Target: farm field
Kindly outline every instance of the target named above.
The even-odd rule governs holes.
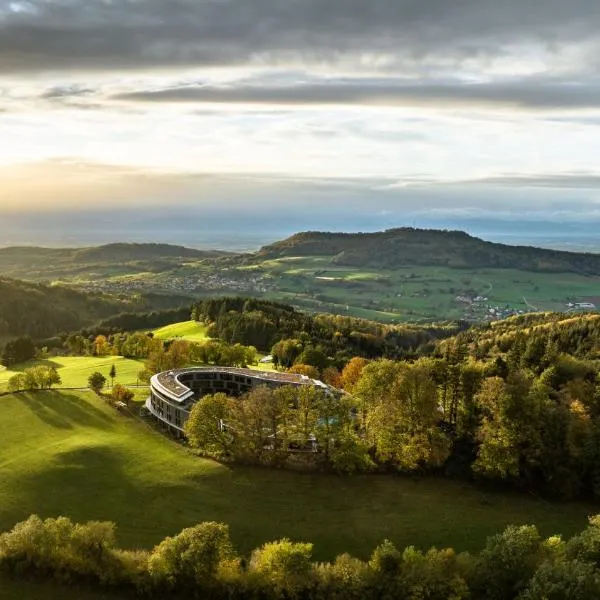
[[[112,365],[114,364],[117,372],[115,383],[120,383],[124,385],[135,385],[138,381],[138,374],[143,368],[143,361],[133,360],[118,356],[111,356],[107,357],[53,357],[49,359],[35,360],[15,366],[13,370],[5,369],[0,366],[0,392],[6,391],[8,381],[13,375],[26,369],[41,364],[54,367],[58,370],[62,380],[60,388],[87,388],[89,376],[96,371],[101,372],[107,379],[107,383],[111,384],[108,375]]]
[[[600,278],[570,273],[540,273],[506,269],[457,269],[442,267],[399,267],[393,270],[363,269],[332,264],[330,256],[290,257],[266,261],[243,269],[269,273],[273,279],[273,288],[268,295],[309,309],[342,313],[385,321],[407,321],[451,319],[483,320],[491,308],[503,311],[567,311],[567,302],[591,302],[600,306]],[[457,302],[459,295],[474,298],[479,296],[487,300],[476,303]]]
[[[502,530],[508,523],[535,523],[544,535],[563,533],[566,537],[585,526],[586,517],[598,508],[580,503],[553,503],[522,495],[485,493],[466,484],[433,478],[423,479],[380,476],[341,477],[312,474],[299,474],[264,469],[232,468],[193,456],[183,447],[167,439],[142,420],[116,412],[90,392],[51,392],[5,396],[1,398],[0,444],[0,530],[6,530],[35,512],[43,517],[63,514],[77,521],[97,519],[117,522],[119,543],[126,547],[153,547],[159,540],[195,523],[212,519],[230,524],[233,541],[243,553],[267,541],[283,537],[314,542],[316,559],[327,559],[345,551],[364,558],[386,537],[401,546],[412,544],[422,548],[452,546],[459,550],[479,550],[488,536]]]
[[[154,330],[154,336],[162,340],[165,340],[179,338],[187,340],[191,342],[202,342],[208,339],[207,331],[207,327],[193,320],[173,324]]]

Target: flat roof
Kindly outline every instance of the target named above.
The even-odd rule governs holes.
[[[216,367],[195,367],[185,368],[162,372],[152,377],[151,383],[166,392],[171,397],[179,402],[186,400],[193,395],[192,390],[187,386],[179,381],[179,376],[191,373],[223,373],[251,378],[255,380],[262,380],[266,382],[276,382],[287,383],[293,385],[315,385],[321,387],[326,386],[321,381],[311,379],[304,375],[289,373],[282,373],[274,371],[262,371],[245,368],[225,367]]]

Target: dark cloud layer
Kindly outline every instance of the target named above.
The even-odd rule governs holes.
[[[295,105],[339,105],[346,104],[390,106],[413,105],[453,106],[494,105],[533,109],[582,108],[600,108],[600,85],[592,81],[585,83],[552,83],[536,80],[482,84],[448,83],[396,83],[392,80],[355,80],[351,81],[334,81],[288,86],[258,86],[219,87],[213,86],[186,87],[141,91],[118,95],[118,99],[153,102],[229,103]]]
[[[310,62],[336,61],[368,54],[373,56],[390,55],[401,64],[406,62],[437,63],[467,58],[501,55],[508,44],[542,43],[550,51],[560,51],[563,44],[595,39],[600,23],[600,2],[596,0],[307,0],[117,0],[110,2],[91,2],[84,0],[33,0],[18,2],[0,1],[0,73],[82,70],[150,69],[158,67],[264,64],[302,60]]]

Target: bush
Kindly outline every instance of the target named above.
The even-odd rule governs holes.
[[[201,590],[207,592],[218,586],[220,575],[237,568],[239,561],[230,540],[228,525],[212,522],[207,522],[184,530],[176,536],[167,538],[152,551],[147,565],[152,580],[159,589]]]
[[[32,515],[27,521],[17,524],[12,531],[0,535],[0,564],[4,570],[16,575],[42,575],[60,582],[83,581],[97,582],[103,585],[113,584],[123,580],[123,566],[114,549],[114,524],[106,522],[89,522],[85,524],[74,524],[66,517],[50,518],[42,521],[37,515]]]
[[[134,392],[129,389],[121,384],[117,384],[112,387],[111,396],[113,403],[121,402],[129,406],[129,403],[133,400],[134,396]]]
[[[523,590],[534,573],[542,557],[542,541],[537,530],[534,526],[524,526],[520,527],[510,526],[503,533],[489,538],[476,563],[476,576],[473,585],[474,590],[489,600],[510,600],[514,598]]]
[[[284,593],[290,597],[296,597],[313,586],[316,581],[315,573],[311,559],[313,545],[309,543],[295,543],[286,538],[280,541],[268,543],[253,552],[250,562],[250,572],[260,576],[259,581],[263,582],[266,587],[274,587],[277,592]]]

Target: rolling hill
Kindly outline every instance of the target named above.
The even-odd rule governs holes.
[[[143,244],[115,243],[96,247],[74,248],[12,247],[0,248],[0,273],[6,276],[23,279],[46,280],[75,274],[79,271],[86,273],[93,269],[110,273],[112,271],[133,273],[146,271],[157,272],[168,270],[177,267],[180,263],[191,260],[196,261],[217,258],[228,254],[218,251],[202,251],[174,245],[149,243]]]
[[[436,266],[454,268],[501,268],[535,272],[574,273],[590,275],[600,275],[600,254],[566,252],[525,246],[512,246],[484,241],[460,231],[426,230],[407,228],[397,228],[382,232],[349,234],[345,233],[311,232],[298,233],[286,239],[264,247],[250,260],[278,259],[288,257],[332,256],[331,263],[339,266],[368,267],[390,269],[406,266]]]

